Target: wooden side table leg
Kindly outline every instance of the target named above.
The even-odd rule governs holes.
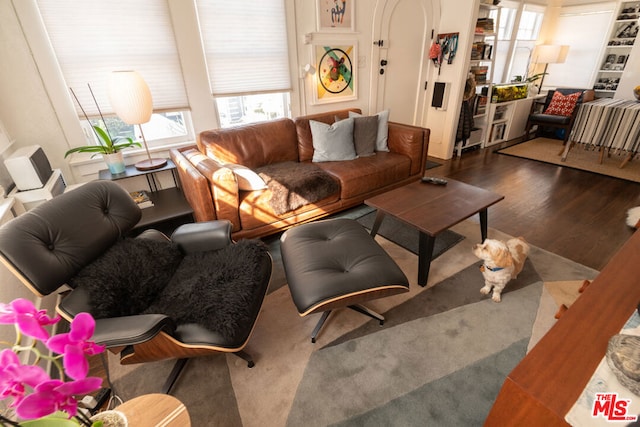
[[[570,141],[568,141],[564,146],[564,148],[561,154],[561,161],[566,161],[569,152],[572,147],[573,143]]]
[[[435,236],[431,236],[420,231],[419,238],[419,257],[418,261],[419,265],[418,274],[418,284],[423,287],[426,286],[430,269],[430,265],[433,254],[435,240]]]

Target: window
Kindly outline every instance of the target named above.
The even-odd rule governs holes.
[[[272,120],[277,118],[290,117],[290,108],[289,93],[276,93],[272,94],[254,95],[215,98],[220,120],[220,126],[224,128],[237,125],[262,121]]]
[[[498,34],[498,55],[496,59],[496,70],[494,74],[494,83],[510,82],[517,76],[525,76],[530,74],[528,69],[530,65],[531,55],[540,31],[545,9],[544,7],[527,4],[522,7],[519,2],[505,1],[501,3],[501,16]]]
[[[545,78],[544,87],[592,87],[597,69],[600,64],[600,50],[606,42],[609,25],[615,8],[615,3],[608,3],[609,10],[604,10],[601,3],[597,9],[592,5],[565,7],[559,17],[557,29],[554,39],[554,44],[571,46],[564,64],[549,64],[548,70],[549,74]],[[584,31],[584,28],[589,28],[589,31]]]
[[[183,141],[189,138],[193,133],[190,124],[190,117],[187,111],[175,111],[171,112],[153,113],[150,121],[142,125],[145,138],[147,142],[154,146],[166,145]],[[116,116],[105,116],[103,121],[102,118],[94,118],[90,119],[90,123],[108,130],[112,138],[121,137],[129,137],[136,141],[142,141],[142,137],[139,126],[126,124],[121,119]],[[90,143],[99,143],[94,132],[89,128],[84,132]],[[153,140],[153,144],[149,143]]]
[[[212,94],[215,98],[221,126],[223,127],[290,116],[289,92],[291,91],[285,9],[283,0],[245,0],[241,2],[232,2],[217,0],[197,0],[196,5]]]
[[[38,6],[59,65],[67,85],[73,92],[73,100],[81,122],[85,122],[85,114],[95,123],[102,122],[101,115],[105,118],[110,130],[133,137],[135,132],[133,126],[126,125],[113,114],[108,98],[107,87],[111,71],[131,69],[138,71],[146,81],[152,93],[154,110],[151,121],[143,125],[146,139],[151,146],[180,141],[193,140],[188,101],[168,6],[166,0],[138,0],[134,2],[123,0],[104,1],[100,0],[60,0],[52,1],[38,0]]]

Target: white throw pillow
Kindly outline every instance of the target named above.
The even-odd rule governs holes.
[[[378,118],[378,128],[376,144],[376,151],[389,151],[388,144],[388,128],[389,110],[385,110],[376,114]],[[361,117],[362,115],[355,112],[349,111],[349,117]]]
[[[354,118],[339,121],[331,125],[316,121],[310,120],[309,122],[312,135],[312,140],[314,151],[312,162],[338,161],[351,160],[357,158],[353,138]]]
[[[242,165],[234,164],[226,164],[223,166],[233,171],[235,175],[238,182],[238,186],[240,190],[248,191],[261,190],[267,188],[267,186],[263,179],[255,172],[247,167]]]

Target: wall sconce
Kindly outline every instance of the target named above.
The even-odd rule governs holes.
[[[303,67],[304,75],[315,75],[316,71],[316,68],[312,65],[308,63]]]
[[[312,65],[308,63],[307,64],[301,67],[300,68],[300,79],[304,79],[308,76],[314,76],[316,72],[316,68]]]

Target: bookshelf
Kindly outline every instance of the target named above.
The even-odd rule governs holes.
[[[594,85],[594,90],[597,98],[610,98],[614,97],[616,93],[635,41],[639,29],[638,20],[640,17],[640,1],[624,1],[619,4],[618,9],[611,27],[610,35],[601,60]],[[629,96],[632,94],[624,94]]]
[[[474,124],[470,138],[457,142],[456,149],[459,156],[463,149],[478,146],[484,146],[489,136],[491,129],[488,117],[490,106],[491,89],[495,65],[495,58],[497,39],[497,30],[500,17],[500,7],[492,4],[480,3],[470,54],[469,74],[475,76],[476,90],[476,96],[470,100]]]

